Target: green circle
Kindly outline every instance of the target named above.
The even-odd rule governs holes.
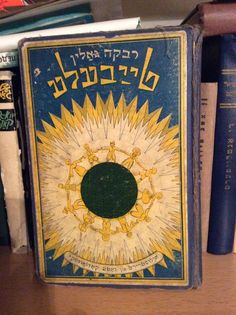
[[[87,208],[96,215],[105,218],[116,218],[125,215],[134,205],[137,199],[138,187],[135,178],[129,170],[120,164],[109,162],[104,162],[96,165],[89,169],[83,178],[81,185],[81,196]]]

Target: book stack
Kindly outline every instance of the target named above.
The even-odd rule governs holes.
[[[36,264],[36,273],[46,283],[134,286],[149,286],[165,288],[197,288],[201,283],[200,199],[199,182],[199,117],[201,34],[198,27],[171,27],[139,30],[139,18],[134,18],[87,24],[88,20],[83,17],[83,25],[78,25],[82,8],[76,0],[70,2],[61,0],[23,11],[0,20],[0,41],[2,89],[1,117],[5,119],[0,135],[1,154],[0,159],[4,192],[12,250],[19,253],[28,246],[27,225],[32,229],[31,217],[33,217]],[[201,106],[205,107],[208,97],[207,91]],[[21,83],[22,95],[15,92]]]
[[[234,205],[236,200],[236,186],[235,177],[236,153],[235,149],[236,133],[236,92],[235,88],[236,84],[236,14],[236,3],[212,3],[201,3],[197,7],[183,23],[197,24],[201,26],[204,37],[202,57],[202,102],[202,108],[209,107],[209,113],[201,112],[204,119],[202,131],[205,135],[205,137],[200,144],[204,153],[202,157],[202,181],[201,185],[202,193],[202,227],[203,249],[214,254],[224,254],[231,253],[233,249],[235,230],[235,222],[236,210]],[[215,139],[213,142],[212,133],[215,132]],[[216,122],[214,125],[215,117],[215,107],[216,109]]]
[[[29,174],[29,169],[26,146],[26,132],[24,127],[27,122],[24,119],[24,112],[21,93],[19,88],[21,84],[18,60],[18,52],[17,47],[20,40],[25,37],[33,37],[62,34],[67,34],[135,28],[140,23],[138,18],[122,20],[117,20],[106,23],[86,24],[94,21],[88,4],[81,4],[81,1],[74,0],[72,4],[62,0],[48,2],[43,5],[42,3],[35,5],[13,12],[4,15],[0,20],[0,34],[1,38],[0,57],[0,75],[1,81],[0,98],[1,96],[0,119],[1,164],[0,162],[1,172],[0,180],[1,188],[3,183],[3,189],[1,189],[1,244],[9,244],[9,237],[13,253],[21,253],[33,246],[33,233],[31,208],[31,200]],[[13,152],[15,152],[15,158],[13,159]],[[8,233],[7,222],[9,227],[9,235]]]

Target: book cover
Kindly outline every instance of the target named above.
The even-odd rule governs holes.
[[[55,283],[78,284],[174,287],[191,287],[199,285],[201,276],[200,268],[199,209],[198,117],[199,113],[198,95],[199,81],[197,60],[199,56],[200,41],[199,32],[190,28],[166,28],[168,29],[104,33],[25,40],[21,42],[20,57],[27,127],[32,190],[34,205],[37,266],[37,272],[43,281]]]
[[[235,148],[236,134],[236,99],[235,95],[236,77],[236,60],[235,56],[236,44],[236,39],[235,35],[225,35],[220,38],[220,52],[219,67],[220,71],[218,81],[218,93],[216,119],[216,123],[213,167],[212,182],[211,204],[209,225],[208,248],[208,252],[215,254],[226,254],[232,252],[235,227],[235,207],[236,183],[234,179],[234,175],[236,171],[236,152]]]

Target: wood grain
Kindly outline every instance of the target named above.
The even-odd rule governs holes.
[[[183,291],[174,290],[170,291],[157,289],[118,289],[94,287],[68,286],[45,285],[39,282],[34,275],[33,259],[32,255],[12,255],[7,247],[0,247],[0,314],[3,315],[115,315],[137,315],[168,314],[181,315],[186,314],[227,315],[236,314],[236,279],[235,275],[236,265],[236,255],[216,256],[208,254],[204,254],[203,259],[203,284],[200,289]]]

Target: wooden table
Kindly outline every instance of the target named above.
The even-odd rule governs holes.
[[[203,266],[204,278],[202,287],[198,290],[178,291],[175,290],[171,291],[156,289],[118,289],[90,287],[44,285],[35,279],[32,255],[12,255],[7,247],[0,247],[0,315],[101,315],[127,315],[131,314],[140,315],[167,314],[176,315],[181,314],[232,315],[236,315],[236,254],[221,256],[217,256],[206,254],[203,257]]]

